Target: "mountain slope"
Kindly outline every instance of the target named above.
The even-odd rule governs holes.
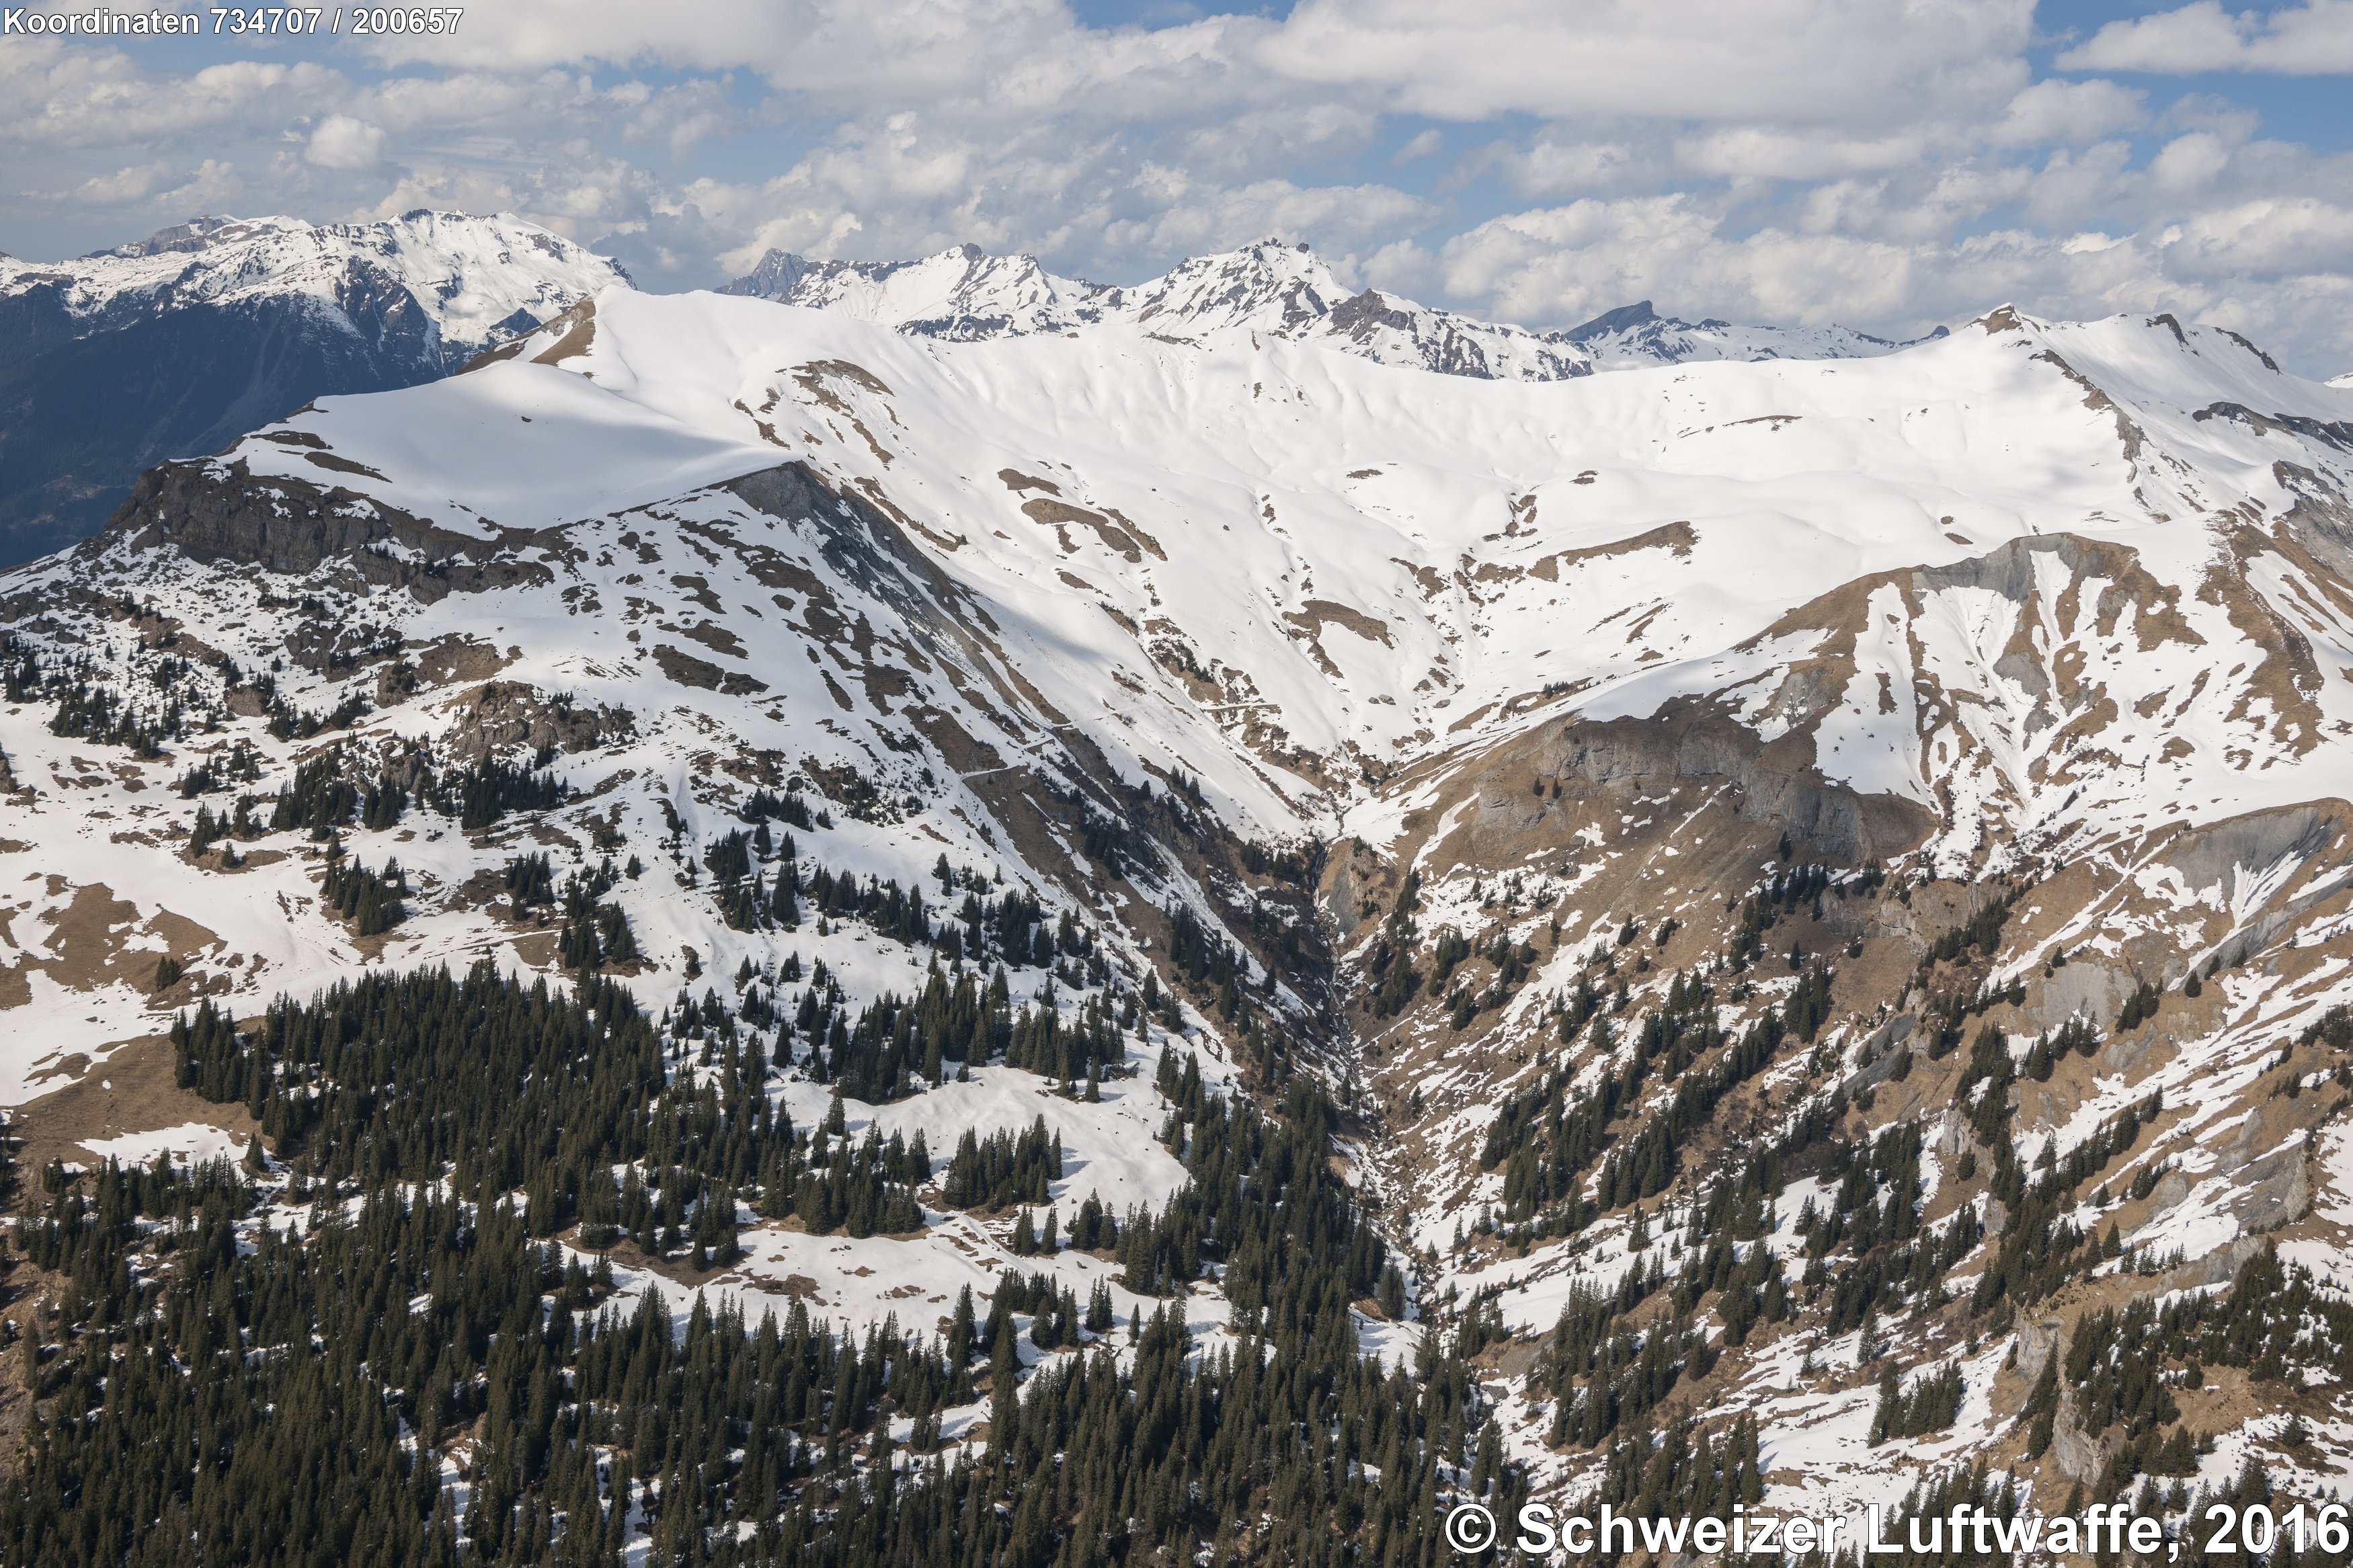
[[[489,343],[552,317],[586,294],[626,279],[617,266],[531,224],[420,211],[382,223],[318,226],[287,218],[203,218],[108,252],[53,264],[0,260],[0,559],[21,562],[95,531],[139,471],[163,458],[207,452],[319,395],[388,389],[446,374]]]
[[[1918,1479],[1981,1458],[2045,1506],[2176,1478],[2220,1489],[2254,1456],[2306,1495],[2348,1462],[2337,1342],[2295,1325],[2341,1308],[2353,1199],[2353,394],[2294,379],[2235,334],[2153,316],[2067,325],[2001,309],[1948,336],[1871,358],[1697,363],[1555,379],[1407,374],[1336,339],[1293,252],[1262,289],[1189,271],[1056,331],[1073,298],[1031,277],[1019,332],[901,331],[903,321],[981,320],[958,278],[831,272],[827,309],[609,289],[448,381],[306,408],[209,458],[156,468],[98,539],[0,579],[12,701],[0,716],[13,1101],[69,1076],[153,1091],[151,1126],[121,1130],[52,1093],[26,1112],[34,1147],[86,1162],[129,1131],[243,1135],[158,1072],[153,1036],[203,997],[241,1018],[359,971],[473,963],[622,977],[670,1028],[753,1043],[757,1089],[801,1127],[924,1134],[933,1152],[1042,1116],[1076,1161],[1029,1207],[1176,1204],[1189,1173],[1184,1060],[1239,1100],[1314,1079],[1339,1102],[1339,1149],[1399,1271],[1388,1302],[1349,1298],[1348,1333],[1403,1364],[1412,1321],[1442,1323],[1513,1473],[1543,1496],[1608,1497],[1675,1442],[1746,1445],[1765,1507],[1894,1502]],[[966,1207],[934,1183],[905,1232],[845,1235],[759,1199],[731,1268],[689,1267],[683,1239],[623,1255],[619,1289],[683,1310],[700,1284],[871,1323],[1034,1268],[1135,1323],[1167,1300],[1206,1351],[1260,1353],[1209,1268],[1176,1282],[1069,1247],[1039,1254],[1019,1205]],[[1002,968],[1004,1038],[939,1040],[913,996]],[[402,918],[364,920],[348,868],[396,861]],[[2111,1314],[2162,1300],[2234,1315],[2124,1333]],[[740,1057],[705,1050],[673,1080],[744,1093]],[[976,1398],[945,1439],[980,1449]],[[2118,1382],[2166,1394],[2116,1417]],[[1039,1047],[1110,1037],[1108,1061]]]
[[[1113,322],[1185,340],[1240,332],[1328,345],[1377,363],[1482,379],[1551,382],[1612,369],[1696,360],[1864,358],[1905,346],[1843,329],[1741,328],[1713,321],[1694,325],[1655,316],[1648,301],[1617,310],[1567,332],[1538,333],[1416,303],[1372,289],[1352,293],[1307,247],[1268,239],[1233,252],[1186,259],[1162,277],[1128,288],[1093,284],[1049,275],[1033,257],[994,258],[971,244],[918,260],[889,263],[814,262],[776,249],[722,291],[845,313],[913,335],[964,342],[1042,333],[1071,333]]]

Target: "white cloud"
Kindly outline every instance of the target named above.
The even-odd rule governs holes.
[[[2179,226],[2179,236],[2168,247],[2168,266],[2177,274],[2221,283],[2237,279],[2281,279],[2333,275],[2342,279],[2353,251],[2353,206],[2306,197],[2265,199],[2201,213]]]
[[[309,162],[322,168],[349,171],[372,168],[381,161],[385,134],[380,126],[343,114],[332,114],[321,121],[312,132],[304,155]]]
[[[2147,120],[2144,93],[2105,79],[2073,81],[2052,79],[2031,84],[2010,100],[2000,121],[1991,129],[1990,140],[2003,146],[2022,146],[2045,143],[2081,145],[2120,132],[2139,128]]]
[[[91,177],[75,190],[73,199],[92,205],[111,205],[138,201],[155,191],[169,175],[168,166],[161,162],[121,169],[113,174]]]
[[[643,106],[652,96],[650,89],[630,92],[635,84],[624,81],[600,96],[590,79],[571,72],[549,71],[527,74],[458,71],[440,76],[399,76],[352,92],[341,106],[396,133],[480,129],[501,125],[561,124],[584,112],[611,113]]]
[[[1447,119],[1479,120],[1514,111],[1550,118],[1604,115],[1705,121],[1785,121],[1799,124],[1897,125],[1925,114],[2007,99],[2027,81],[2021,53],[2031,35],[2032,0],[1918,0],[1898,6],[1873,0],[1687,0],[1667,6],[1642,0],[1500,0],[1500,4],[1431,5],[1421,0],[1302,0],[1281,29],[1256,41],[1256,57],[1286,77],[1379,89],[1399,110]]]
[[[1433,127],[1423,130],[1399,147],[1391,159],[1392,167],[1399,166],[1440,151],[1445,142],[1442,132]]]
[[[185,184],[154,198],[157,205],[194,215],[217,209],[243,193],[246,189],[233,164],[208,158],[202,161]]]
[[[1230,97],[1300,102],[1303,87],[1345,91],[1360,108],[1472,121],[1518,112],[1549,119],[1601,116],[1721,123],[1762,121],[1891,129],[1926,117],[1998,109],[2027,84],[2033,0],[1493,0],[1433,6],[1421,0],[1303,0],[1282,23],[1230,14],[1161,28],[1088,29],[1058,0],[706,0],[685,26],[674,14],[626,0],[546,0],[541,5],[479,10],[452,36],[381,38],[372,46],[383,58],[512,71],[605,62],[755,72],[775,87],[824,105],[933,108],[952,98],[1013,110],[1155,118]]]
[[[1546,133],[1524,150],[1498,143],[1487,160],[1499,165],[1513,192],[1524,197],[1550,198],[1612,191],[1650,166],[1664,163],[1667,155],[1663,148],[1648,156],[1623,140],[1587,140]]]
[[[729,104],[722,83],[705,79],[688,81],[653,90],[633,82],[624,86],[638,89],[639,96],[627,120],[626,132],[632,139],[661,142],[672,158],[681,157],[696,144],[737,129],[744,123],[744,116]],[[615,89],[617,106],[625,89]]]
[[[1917,131],[1867,138],[1801,129],[1746,125],[1712,131],[1679,143],[1678,152],[1684,165],[1704,174],[1805,180],[1892,169],[1916,163],[1924,150],[1925,136]]]
[[[2194,4],[2152,16],[2109,22],[2084,44],[2062,54],[2056,63],[2064,69],[2189,74],[2222,70],[2259,71],[2290,75],[2353,74],[2353,0],[2316,0],[2272,11],[2228,13],[2214,0],[2199,0]]]
[[[0,146],[39,152],[80,147],[170,143],[196,134],[240,130],[330,106],[349,86],[338,72],[311,63],[242,60],[211,66],[183,77],[144,72],[118,50],[45,42],[29,47],[0,49]]]
[[[1915,254],[1908,247],[1842,236],[1794,234],[1773,226],[1734,238],[1721,212],[1684,194],[1608,201],[1591,199],[1498,217],[1451,239],[1442,247],[1443,275],[1451,294],[1490,301],[1499,315],[1545,324],[1566,325],[1638,298],[1653,298],[1663,310],[1792,323],[1886,319],[1905,310]]]
[[[426,61],[484,70],[523,70],[588,64],[657,65],[696,71],[749,70],[773,84],[837,106],[923,105],[949,97],[992,97],[1037,108],[1116,81],[1194,76],[1219,68],[1231,38],[1273,27],[1253,17],[1225,17],[1175,27],[1101,31],[1080,28],[1060,0],[704,0],[690,15],[627,0],[542,0],[537,4],[470,10],[463,28],[444,36],[382,36],[370,47],[390,64]]]
[[[2210,187],[2230,164],[2230,154],[2221,139],[2208,132],[2196,132],[2171,140],[2150,163],[2150,175],[2156,184],[2169,192],[2180,194],[2193,193]]]

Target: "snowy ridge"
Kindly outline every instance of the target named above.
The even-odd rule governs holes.
[[[1416,303],[1376,289],[1352,291],[1310,247],[1267,238],[1229,253],[1188,258],[1160,277],[1126,288],[1052,276],[1030,256],[995,258],[971,244],[913,262],[815,262],[776,249],[723,291],[848,314],[913,335],[964,342],[1042,333],[1071,333],[1117,322],[1189,340],[1240,332],[1325,344],[1376,362],[1482,379],[1551,382],[1610,370],[1688,361],[1853,358],[1888,353],[1903,345],[1841,328],[1794,329],[1736,327],[1714,320],[1695,325],[1657,317],[1645,300],[1564,332],[1540,333]]]
[[[47,285],[58,291],[68,314],[84,330],[102,330],[187,306],[300,297],[331,308],[353,331],[362,308],[385,309],[387,295],[402,295],[429,330],[428,353],[450,368],[497,339],[536,325],[596,289],[628,281],[618,265],[535,225],[504,215],[480,216],[420,209],[394,219],[364,224],[315,225],[290,217],[201,217],[109,251],[55,263],[33,263],[0,257],[0,299]]]
[[[1920,339],[1900,342],[1836,326],[1788,329],[1740,326],[1713,318],[1694,324],[1657,315],[1648,300],[1608,312],[1559,335],[1587,352],[1597,369],[1609,370],[1713,360],[1757,361],[1779,358],[1810,360],[1873,357],[1948,335],[1942,326]]]
[[[2181,670],[2152,642],[2117,663],[2117,701],[2175,688],[2250,632],[2237,605],[2201,602],[2219,527],[2289,515],[2353,484],[2335,428],[2353,416],[2353,397],[2282,374],[2229,334],[2134,318],[2057,327],[2004,310],[1966,332],[1880,360],[1724,364],[1545,385],[1420,380],[1284,340],[1201,350],[1113,321],[1075,341],[1041,334],[984,345],[911,340],[848,317],[716,298],[601,295],[593,345],[558,378],[522,366],[361,404],[329,404],[236,449],[252,473],[318,478],[311,440],[367,471],[343,480],[355,492],[450,527],[550,528],[612,505],[649,504],[791,454],[848,489],[884,494],[944,542],[939,565],[979,595],[1055,626],[1025,673],[1112,754],[1173,768],[1252,734],[1261,763],[1303,753],[1319,771],[1400,766],[1435,747],[1518,728],[1538,688],[1568,686],[1590,715],[1641,714],[1677,696],[1735,696],[1762,727],[1857,723],[1892,742],[1833,739],[1816,765],[1861,787],[1926,799],[1962,753],[1987,769],[1987,809],[2044,819],[2036,746],[2083,743],[2080,728],[2046,736],[2060,710],[1990,672],[2000,657],[1934,602],[2007,545],[2048,563],[2043,539],[2063,534],[2121,551],[2187,620]],[[2258,703],[2249,694],[2280,668],[2253,642],[2244,668],[2200,693],[2215,724],[2117,725],[2111,740],[2151,784],[2105,805],[2128,817],[2176,799],[2233,810],[2315,795],[2353,701],[2340,679]],[[1829,583],[1885,580],[1919,623],[1899,642],[1856,646],[1855,692],[1989,681],[2014,719],[2016,752],[1999,746],[1977,707],[1792,709],[1789,672],[1856,631],[1804,612]],[[1198,764],[1254,831],[1295,831],[1347,806],[1345,798],[1235,759]],[[2327,669],[2347,635],[2326,595],[2295,586],[2314,563],[2269,546],[2230,570],[2254,595],[2286,594],[2329,629],[2314,654]],[[519,440],[485,442],[511,386],[530,386],[533,425]],[[1180,644],[1226,700],[1207,707],[1166,658]],[[1107,699],[1103,672],[1128,670],[1145,700]],[[2338,550],[2324,529],[2304,549]]]
[[[970,244],[917,260],[890,263],[811,262],[786,252],[771,249],[754,270],[719,291],[831,310],[917,335],[955,341],[1067,331],[1100,321],[1102,289],[1048,274],[1032,257],[997,258]]]

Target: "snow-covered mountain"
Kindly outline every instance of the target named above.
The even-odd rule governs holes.
[[[1112,323],[1197,341],[1235,333],[1328,344],[1375,362],[1480,378],[1552,382],[1607,370],[1700,360],[1867,358],[1905,345],[1841,328],[1791,329],[1734,326],[1713,320],[1694,325],[1656,316],[1648,301],[1614,310],[1566,332],[1539,333],[1413,302],[1375,289],[1351,291],[1307,246],[1268,239],[1226,253],[1187,259],[1159,278],[1131,287],[1101,285],[1052,276],[1032,256],[995,257],[969,245],[906,263],[815,262],[776,249],[722,291],[842,312],[915,335],[964,342],[1048,332],[1070,333]]]
[[[1900,342],[1836,326],[1789,329],[1739,326],[1714,318],[1693,323],[1658,316],[1650,300],[1615,309],[1559,335],[1585,351],[1597,369],[1608,370],[1712,360],[1756,361],[1774,359],[1827,360],[1873,357],[1947,335],[1947,330],[1939,326],[1922,339]]]
[[[1653,1430],[1761,1444],[1751,1477],[1767,1509],[1895,1501],[1918,1479],[1982,1458],[2051,1509],[2072,1489],[2228,1484],[2252,1456],[2304,1496],[2353,1463],[2337,1340],[2296,1324],[2353,1285],[2353,392],[2294,378],[2236,334],[2157,316],[2051,323],[2005,307],[1940,338],[1855,358],[1622,313],[1559,345],[1563,364],[1683,355],[1606,375],[1496,369],[1548,341],[1462,325],[1488,374],[1424,375],[1440,311],[1363,337],[1311,255],[1258,247],[1116,290],[964,252],[892,268],[774,262],[760,286],[803,302],[606,289],[448,380],[306,407],[207,457],[153,468],[98,538],[0,579],[11,701],[0,713],[3,1081],[36,1146],[87,1159],[245,1135],[247,1122],[172,1082],[157,1032],[202,997],[241,1017],[370,968],[604,969],[684,1030],[739,1031],[792,1124],[955,1142],[1044,1121],[1074,1163],[1019,1215],[923,1188],[919,1227],[853,1237],[755,1217],[726,1271],[625,1259],[620,1289],[684,1307],[700,1285],[869,1324],[1036,1268],[1134,1324],[1161,1302],[1094,1251],[1036,1247],[1029,1209],[1166,1205],[1187,1182],[1181,1060],[1235,1095],[1314,1076],[1345,1108],[1339,1152],[1397,1252],[1404,1297],[1355,1302],[1352,1332],[1398,1364],[1427,1321],[1464,1347],[1499,1448],[1542,1496],[1639,1475]],[[843,1089],[841,1055],[890,1041],[897,1002],[1003,967],[1008,1000],[1121,1049],[1092,1095],[1032,1055],[942,1059]],[[1166,1295],[1204,1350],[1260,1352],[1208,1277]],[[404,918],[364,930],[348,870],[399,862]],[[2213,1316],[2125,1332],[2103,1311],[2211,1300]],[[42,1091],[103,1073],[107,1101]],[[942,1440],[979,1449],[976,1402]],[[734,1075],[705,1048],[680,1081]],[[2164,1393],[2116,1415],[2118,1385]]]
[[[719,291],[839,312],[920,335],[958,342],[1077,329],[1101,320],[1101,289],[1050,274],[1032,257],[997,258],[970,244],[919,260],[892,263],[817,262],[771,248],[753,270]]]
[[[540,226],[501,214],[484,216],[417,209],[393,220],[322,226],[281,216],[249,219],[205,216],[117,248],[48,265],[0,257],[0,299],[43,292],[78,332],[111,330],[196,306],[308,300],[350,331],[405,361],[453,369],[493,342],[536,326],[586,295],[628,279],[618,265]]]
[[[481,217],[419,210],[385,222],[318,226],[290,218],[202,217],[114,249],[53,264],[0,258],[0,560],[17,562],[90,532],[112,511],[133,476],[159,459],[206,453],[318,395],[389,389],[447,374],[492,342],[535,326],[589,293],[628,279],[617,265],[541,227],[504,216]]]

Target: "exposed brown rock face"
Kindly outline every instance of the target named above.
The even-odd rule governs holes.
[[[635,732],[635,721],[628,710],[583,707],[559,693],[552,696],[522,683],[491,681],[459,700],[457,721],[443,744],[448,755],[465,762],[518,748],[533,752],[548,747],[563,752],[585,752]]]
[[[323,488],[288,478],[254,479],[242,463],[204,460],[162,465],[144,473],[104,531],[76,549],[88,559],[124,542],[135,549],[173,548],[195,562],[251,565],[276,574],[306,576],[328,565],[373,586],[406,589],[427,604],[453,592],[477,592],[553,581],[545,563],[527,557],[533,536],[522,531],[502,531],[492,540],[451,531],[336,486]]]

